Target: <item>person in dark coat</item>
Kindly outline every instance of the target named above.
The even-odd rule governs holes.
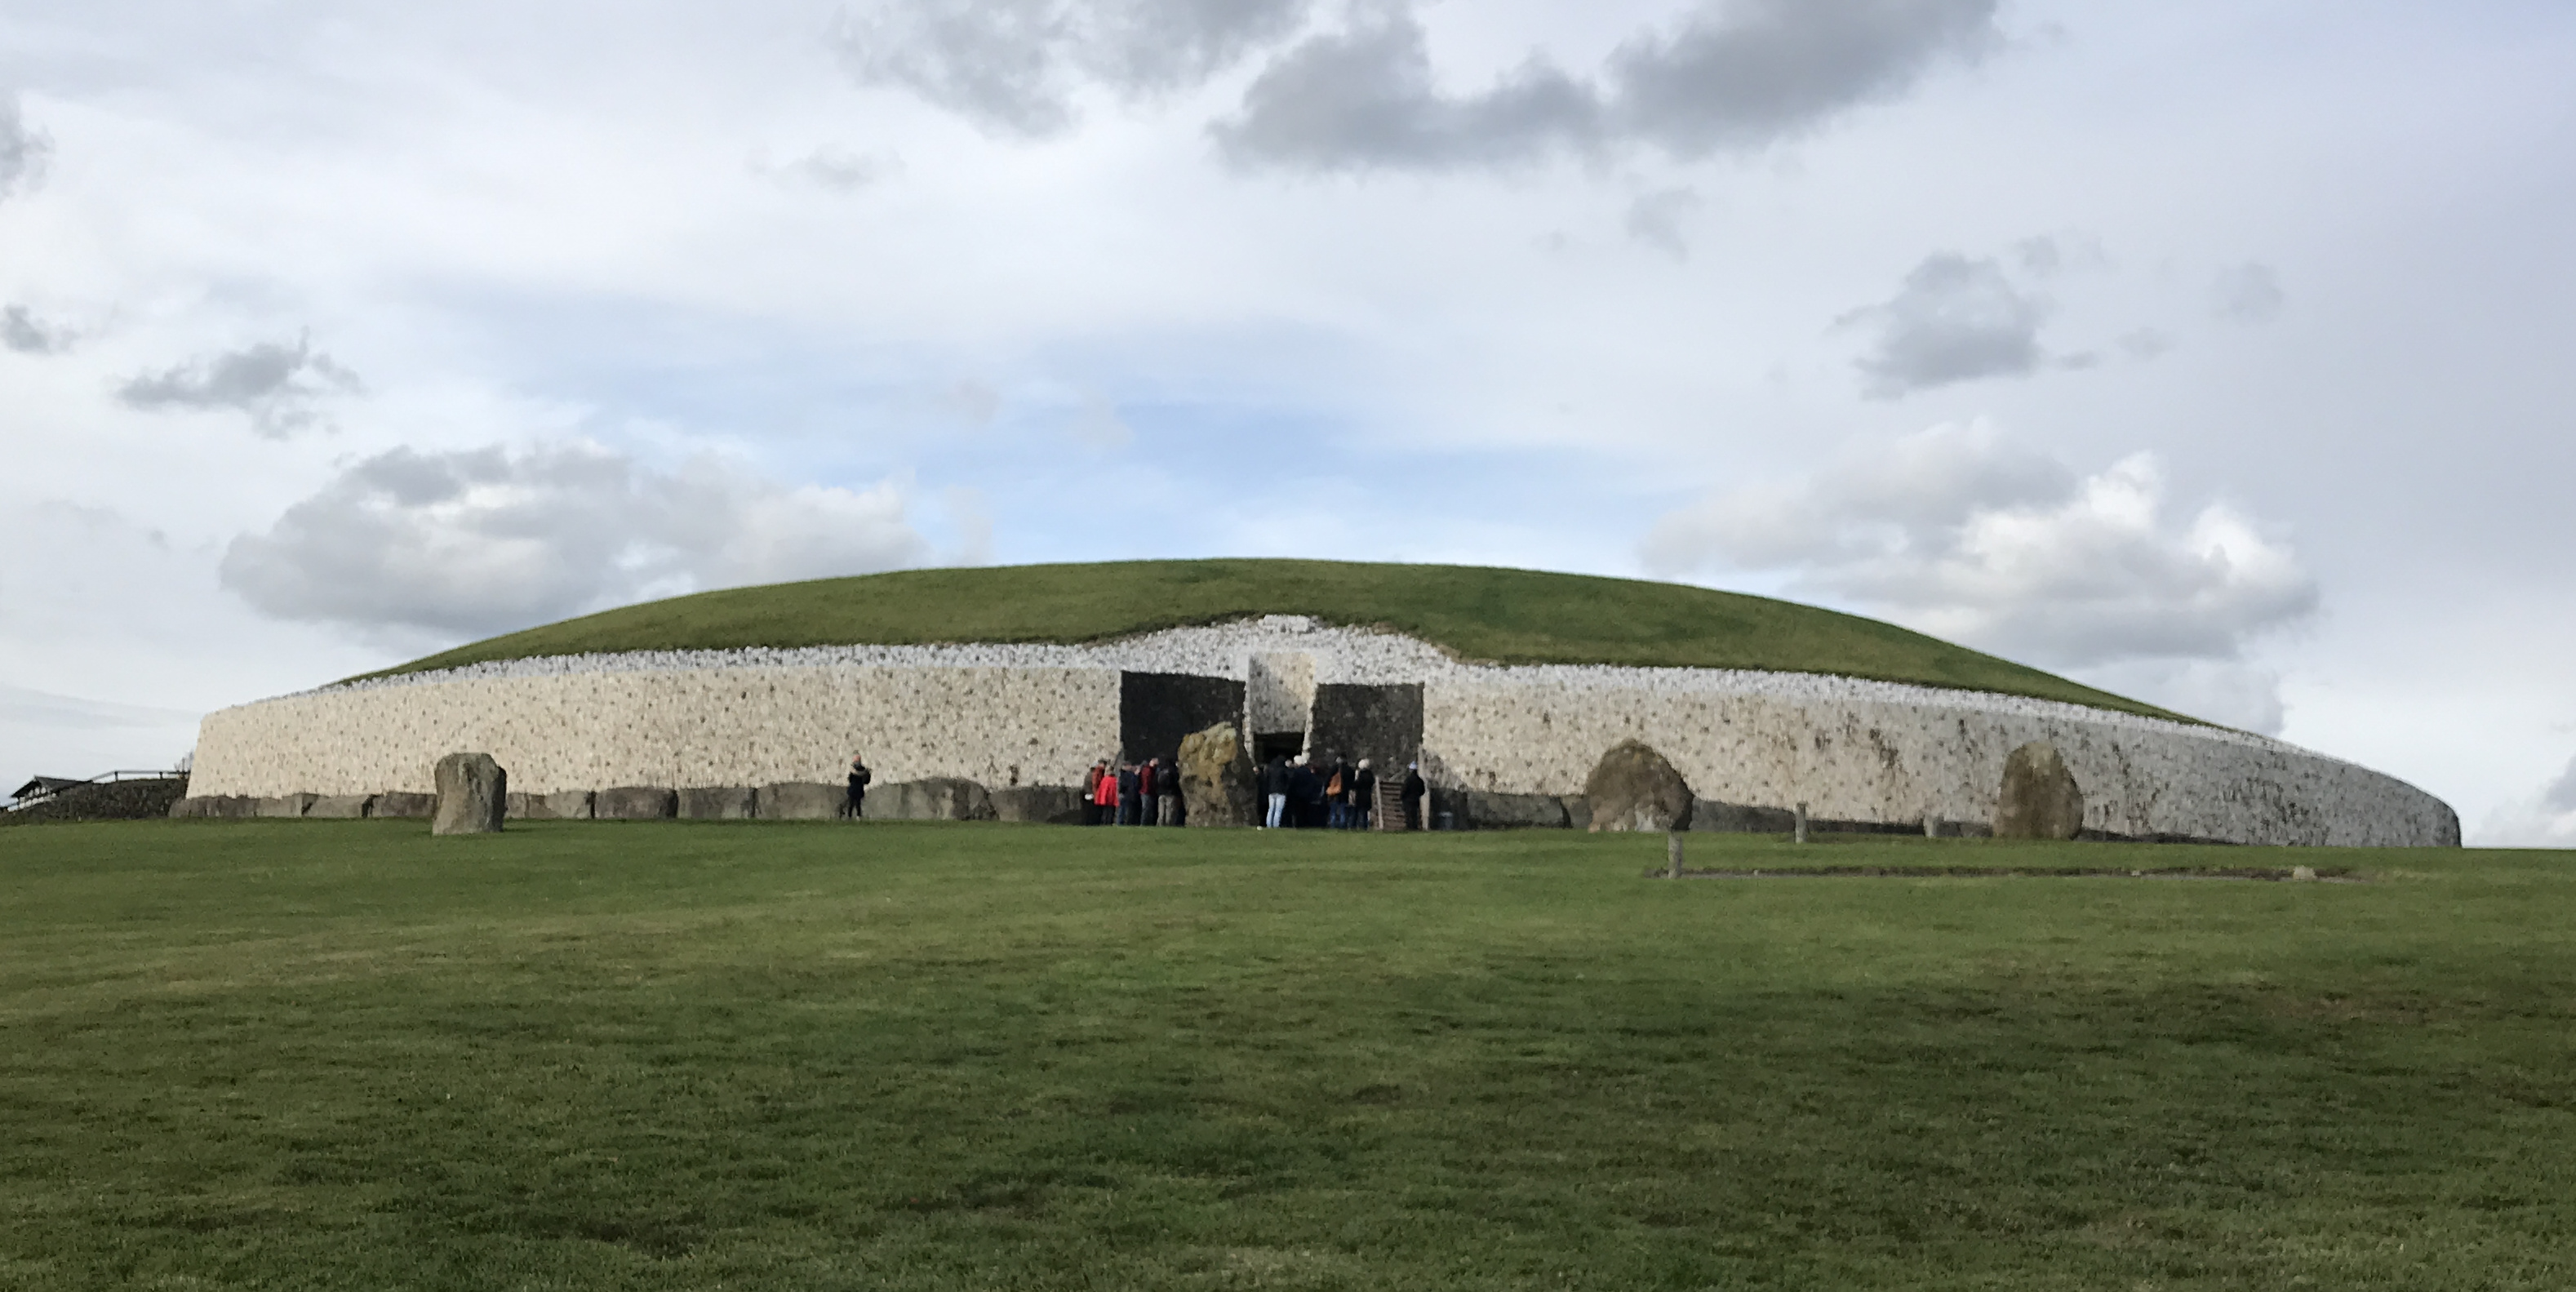
[[[1292,765],[1289,775],[1289,797],[1291,801],[1291,813],[1298,828],[1314,828],[1322,824],[1323,781],[1315,772],[1306,756],[1300,755]]]
[[[1405,830],[1421,830],[1424,826],[1426,783],[1419,773],[1418,763],[1409,764],[1402,785],[1402,793]]]
[[[1369,759],[1363,758],[1354,769],[1350,783],[1351,797],[1350,829],[1368,830],[1376,799],[1376,778]]]
[[[1082,825],[1095,826],[1101,823],[1101,812],[1099,786],[1106,769],[1105,762],[1097,761],[1085,772],[1081,797]]]
[[[843,814],[846,818],[856,820],[862,816],[864,794],[872,779],[872,773],[864,764],[860,755],[854,752],[847,777],[847,787]]]
[[[1134,764],[1122,762],[1117,770],[1116,781],[1118,794],[1117,825],[1130,826],[1139,824],[1138,806],[1141,801],[1138,769]]]

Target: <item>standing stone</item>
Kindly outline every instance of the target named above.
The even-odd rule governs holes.
[[[1253,770],[1235,725],[1223,722],[1183,738],[1177,755],[1186,826],[1193,827],[1248,827],[1256,824]]]
[[[1992,834],[2001,839],[2073,840],[2082,828],[2084,801],[2080,788],[2054,745],[2047,741],[2033,741],[2013,750],[2007,759]]]
[[[431,828],[434,836],[501,832],[507,805],[506,773],[491,756],[481,753],[453,753],[438,760],[434,773],[438,804]]]
[[[1629,739],[1607,751],[1586,780],[1585,795],[1591,807],[1590,831],[1666,832],[1689,829],[1695,797],[1689,786],[1665,758],[1644,743]]]

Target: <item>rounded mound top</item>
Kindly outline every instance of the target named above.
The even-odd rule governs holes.
[[[961,643],[1085,643],[1272,614],[1302,615],[1331,624],[1399,631],[1479,663],[1709,668],[1811,673],[2034,697],[2166,718],[2178,715],[1883,622],[1779,600],[1666,583],[1499,568],[1269,559],[1211,559],[917,570],[707,592],[606,611],[467,644],[386,671],[397,674],[524,658],[598,653]]]

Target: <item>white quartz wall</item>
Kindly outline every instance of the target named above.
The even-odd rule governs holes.
[[[429,680],[406,685],[324,690],[223,710],[204,719],[190,782],[191,795],[354,794],[433,790],[431,771],[438,757],[461,750],[489,752],[507,769],[513,791],[548,792],[633,785],[687,787],[839,780],[852,753],[863,754],[878,780],[892,781],[954,775],[989,785],[1072,784],[1092,761],[1118,752],[1118,673],[1069,668],[922,668],[827,666],[570,673]]]
[[[2087,827],[2130,836],[2165,834],[2256,844],[2443,846],[2459,842],[2457,818],[2441,800],[2388,776],[2261,737],[2039,701],[1998,708],[1924,689],[1902,699],[1783,697],[1726,689],[1596,681],[1575,670],[1528,669],[1488,678],[1450,677],[1425,687],[1425,750],[1442,780],[1470,788],[1516,793],[1578,794],[1601,753],[1624,739],[1639,739],[1666,756],[1700,797],[1769,808],[1805,802],[1818,820],[1917,822],[1928,812],[1949,821],[1991,821],[2007,754],[2023,742],[2045,739],[2057,744],[2085,795]]]
[[[358,794],[431,788],[430,767],[448,751],[491,752],[524,792],[836,780],[855,749],[883,781],[954,775],[993,786],[1076,783],[1085,766],[1119,749],[1119,670],[1214,675],[1248,681],[1255,725],[1310,703],[1316,682],[1424,683],[1427,768],[1440,783],[1511,793],[1578,794],[1598,756],[1622,739],[1640,738],[1670,758],[1702,797],[1771,808],[1805,801],[1820,820],[1988,822],[2007,753],[2032,738],[2057,742],[2087,796],[2089,826],[2124,835],[2167,834],[2255,843],[2433,845],[2458,842],[2456,817],[2438,800],[2395,779],[2260,736],[2042,700],[1805,674],[1600,667],[1492,667],[1464,664],[1413,638],[1276,617],[1094,645],[870,646],[545,658],[369,681],[224,710],[205,719],[189,791],[196,795]]]

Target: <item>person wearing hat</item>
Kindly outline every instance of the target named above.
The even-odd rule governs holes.
[[[1359,761],[1351,775],[1349,828],[1356,830],[1368,830],[1375,805],[1376,779],[1370,759],[1364,758]]]
[[[1425,805],[1423,799],[1427,792],[1427,785],[1419,772],[1419,763],[1408,763],[1406,775],[1402,785],[1404,824],[1405,830],[1421,830],[1424,824]]]

